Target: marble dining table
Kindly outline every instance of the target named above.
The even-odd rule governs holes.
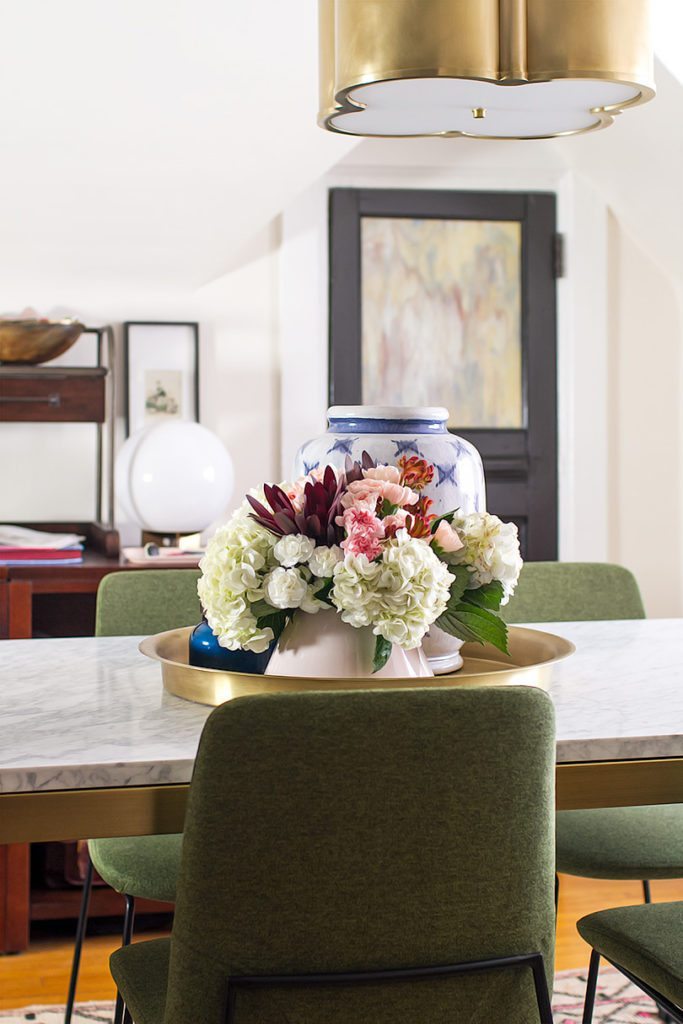
[[[211,708],[173,696],[163,690],[159,664],[141,655],[136,637],[12,640],[0,641],[0,844],[179,831],[182,826],[187,794],[200,734]],[[562,809],[656,803],[683,802],[683,619],[652,620],[548,623],[535,627],[571,639],[577,651],[552,667],[550,691],[556,710],[557,740],[557,806]],[[504,758],[506,751],[493,749],[490,756]]]

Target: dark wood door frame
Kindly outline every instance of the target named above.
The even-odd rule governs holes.
[[[522,342],[524,429],[454,429],[474,444],[481,453],[486,474],[489,509],[518,523],[525,557],[531,560],[557,559],[558,545],[557,406],[557,330],[555,265],[556,227],[556,196],[552,193],[485,192],[428,190],[338,188],[330,190],[329,254],[330,404],[362,404],[361,359],[361,220],[365,217],[496,220],[520,222],[522,234]]]

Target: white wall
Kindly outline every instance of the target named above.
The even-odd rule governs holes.
[[[79,315],[87,324],[117,324],[117,342],[121,341],[120,324],[125,320],[197,320],[200,324],[200,421],[219,435],[234,459],[236,471],[235,499],[257,480],[274,478],[279,473],[279,377],[276,318],[278,221],[253,242],[236,269],[195,292],[157,293],[125,287],[84,287],[78,279],[56,291],[27,282],[0,292],[0,309],[20,309],[29,302],[43,312],[57,306]],[[94,497],[94,427],[79,425],[57,426],[0,424],[0,521],[92,518]]]
[[[676,289],[612,214],[609,223],[609,256],[610,336],[608,401],[609,405],[610,495],[609,558],[634,570],[643,590],[648,614],[663,616],[681,613],[683,541],[681,537],[683,461],[681,391],[683,356],[683,323]]]

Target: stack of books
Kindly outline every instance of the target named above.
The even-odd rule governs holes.
[[[83,543],[85,538],[76,534],[61,534],[45,532],[12,525],[0,525],[0,566],[59,565],[77,564],[83,561]]]

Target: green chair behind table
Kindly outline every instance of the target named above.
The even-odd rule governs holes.
[[[581,935],[593,948],[591,957],[583,1019],[584,1024],[591,1024],[601,955],[656,1001],[662,1018],[683,1024],[683,902],[671,902],[652,905],[621,907],[595,913],[581,919],[577,926]]]
[[[211,713],[202,735],[189,797],[172,938],[135,943],[118,949],[110,958],[112,973],[135,1024],[279,1024],[287,1020],[316,1024],[469,1023],[552,1024],[548,987],[553,971],[554,913],[553,901],[554,735],[552,703],[544,692],[529,686],[262,695],[230,701]]]
[[[135,899],[140,897],[174,904],[182,835],[162,835],[90,840],[88,846],[90,857],[85,877],[64,1024],[70,1024],[74,1002],[83,940],[85,933],[94,866],[104,881],[126,897],[122,942],[129,943],[132,937]],[[197,623],[202,615],[197,592],[198,571],[193,569],[177,570],[148,570],[114,573],[105,577],[98,588],[96,614],[96,636],[147,635]],[[119,1024],[123,1013],[123,1003],[118,998],[115,1020]]]
[[[567,811],[557,815],[557,871],[583,877],[642,880],[645,901],[650,902],[649,879],[683,877],[683,804]],[[626,568],[608,564],[539,562],[525,564],[516,593],[503,611],[508,622],[572,621],[645,618],[645,612],[636,579]]]

